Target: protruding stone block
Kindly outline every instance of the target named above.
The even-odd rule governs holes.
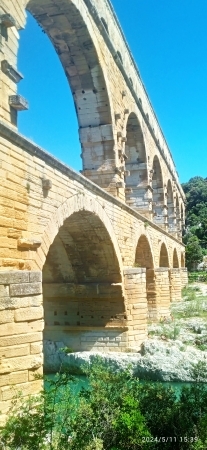
[[[42,284],[37,282],[38,283],[31,283],[23,284],[25,283],[19,284],[14,284],[10,285],[10,296],[14,297],[23,296],[34,295],[42,293]]]

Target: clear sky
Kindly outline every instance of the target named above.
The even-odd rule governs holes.
[[[207,0],[111,0],[131,50],[169,146],[171,150],[182,183],[190,178],[197,175],[207,177]],[[81,170],[80,147],[78,136],[78,126],[72,97],[64,72],[53,47],[46,35],[40,29],[33,18],[29,15],[26,29],[21,33],[18,68],[24,75],[24,79],[19,86],[19,92],[29,100],[30,108],[28,112],[19,113],[19,131],[72,167],[77,170]]]

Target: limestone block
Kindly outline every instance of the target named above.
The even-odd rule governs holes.
[[[22,356],[28,355],[30,353],[30,349],[29,344],[23,344],[21,345],[16,345],[8,347],[0,347],[0,357],[7,358]]]
[[[4,374],[10,372],[20,371],[28,369],[36,369],[40,367],[41,367],[43,362],[42,357],[34,355],[29,355],[27,356],[20,356],[16,358],[8,358],[7,360],[3,360],[3,361],[0,365],[0,374]]]
[[[0,297],[9,297],[9,286],[5,286],[1,284],[0,285]]]
[[[34,381],[36,376],[43,376],[43,367],[40,367],[40,368],[33,370],[29,370],[28,373],[28,377],[29,381]]]
[[[14,321],[14,314],[13,310],[4,310],[2,311],[1,309],[0,314],[0,324],[2,324],[12,322]]]
[[[29,332],[27,333],[14,335],[11,336],[1,337],[0,342],[0,350],[1,348],[2,347],[7,347],[14,346],[27,343],[37,342],[42,340],[42,332],[30,333]]]
[[[26,371],[21,371],[10,373],[4,374],[6,375],[1,375],[0,380],[0,386],[7,386],[19,383],[24,383],[28,381],[28,370],[24,370]]]
[[[34,342],[36,343],[31,343],[30,346],[30,353],[33,354],[40,354],[42,351],[42,343],[40,342]]]
[[[14,284],[10,285],[10,296],[15,297],[21,296],[25,295],[25,296],[29,295],[33,295],[42,293],[42,284],[37,282],[38,283],[30,283]]]
[[[24,334],[41,331],[43,330],[44,323],[43,320],[34,320],[36,321],[24,322],[8,323],[4,324],[0,324],[0,337],[11,336],[13,335]]]
[[[38,295],[37,295],[26,297],[11,297],[13,298],[8,297],[0,298],[0,310],[9,309],[16,309],[30,307],[37,307],[42,305],[43,301],[42,294]]]
[[[31,271],[29,274],[29,279],[31,283],[42,282],[42,272],[38,271]]]
[[[36,307],[22,308],[15,310],[14,315],[15,322],[22,322],[26,321],[35,320],[43,318],[43,308],[41,305],[40,307]]]
[[[16,271],[12,271],[8,272],[9,271],[4,272],[0,271],[0,284],[4,284],[4,285],[8,284],[21,283],[25,283],[29,282],[29,272]]]
[[[16,390],[16,394],[18,392],[22,392],[23,395],[26,396],[39,393],[42,388],[42,384],[43,384],[42,380],[35,380],[37,381],[32,381],[25,383],[20,383],[15,386],[15,390],[9,386],[7,387],[3,387],[1,388],[2,400],[4,401],[11,400],[14,396]]]
[[[36,249],[41,246],[41,240],[25,238],[19,238],[17,244],[19,248],[32,249]]]

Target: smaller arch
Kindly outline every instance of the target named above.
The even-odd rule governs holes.
[[[178,196],[176,193],[176,201],[175,205],[176,203],[175,209],[176,207],[176,225],[177,231],[180,231],[180,209]]]
[[[153,256],[150,243],[148,239],[145,235],[141,235],[138,241],[136,251],[135,259],[135,263],[138,267],[146,269],[146,292],[148,311],[148,315],[151,320],[157,319],[156,318],[157,313],[156,308],[156,303],[154,298],[154,294],[156,290],[155,283],[154,269],[154,265]]]
[[[185,266],[185,256],[183,251],[181,254],[181,268],[184,268]]]
[[[181,201],[180,208],[181,221],[181,225],[182,229],[184,228],[185,224],[184,208],[184,207],[182,202]]]
[[[153,261],[153,257],[150,245],[148,240],[146,236],[145,235],[141,235],[138,241],[136,251],[135,260],[135,264],[139,267],[149,269],[153,268],[154,264]]]
[[[174,202],[172,185],[170,180],[168,180],[167,187],[167,210],[168,226],[168,230],[169,232],[173,232],[175,228],[175,213]]]
[[[173,268],[179,268],[179,263],[177,251],[178,250],[174,249],[173,254]]]
[[[149,213],[149,204],[147,194],[148,184],[147,162],[145,145],[142,130],[138,119],[135,113],[131,113],[128,118],[126,129],[126,134],[127,142],[125,146],[125,153],[127,157],[126,166],[127,173],[129,174],[126,178],[126,201],[129,205],[137,210],[143,214]]]
[[[160,162],[157,156],[155,156],[153,161],[152,172],[152,178],[153,200],[153,211],[154,221],[157,225],[161,225],[160,226],[164,224],[164,196],[163,179],[161,167]]]
[[[160,251],[159,266],[160,267],[169,267],[169,258],[167,248],[165,244],[166,243],[162,243]]]
[[[109,33],[109,31],[108,26],[106,20],[102,17],[101,16],[101,21],[107,33],[108,35]]]

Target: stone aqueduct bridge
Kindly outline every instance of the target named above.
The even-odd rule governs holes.
[[[170,301],[180,300],[181,287],[186,283],[187,275],[184,265],[184,248],[181,241],[181,233],[184,220],[184,197],[170,152],[114,12],[109,0],[0,0],[0,174],[0,387],[0,410],[5,414],[12,396],[11,385],[15,384],[27,394],[39,390],[40,382],[34,380],[34,375],[42,370],[42,332],[44,326],[44,340],[60,341],[76,350],[126,351],[127,348],[138,348],[147,335],[147,319],[156,320],[162,315],[169,314]],[[19,134],[17,130],[17,111],[26,108],[26,102],[17,92],[17,85],[22,77],[17,68],[18,31],[25,26],[25,7],[31,12],[48,35],[61,61],[71,88],[78,117],[83,166],[82,175],[77,173]]]

